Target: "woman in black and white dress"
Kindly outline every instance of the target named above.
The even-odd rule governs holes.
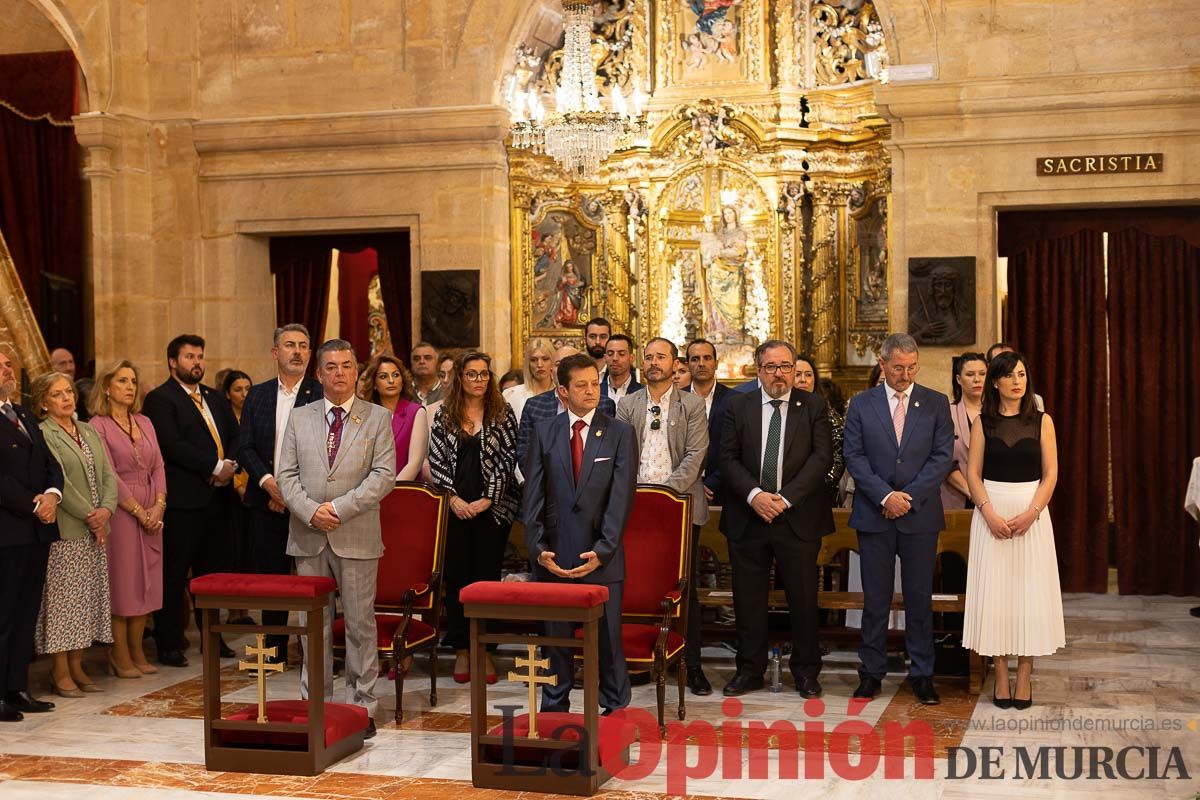
[[[1057,560],[1050,516],[1046,509],[1057,482],[1057,457],[1054,426],[1049,415],[1037,410],[1025,357],[1010,352],[999,355],[990,363],[981,413],[972,426],[967,479],[975,509],[971,527],[963,644],[968,648],[993,659],[996,676],[994,703],[999,707],[1025,709],[1032,704],[1031,680],[1034,656],[1050,655],[1066,644]],[[1018,664],[1015,686],[1009,687],[1008,657],[1016,655]]]

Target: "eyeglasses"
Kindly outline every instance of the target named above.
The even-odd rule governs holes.
[[[759,369],[767,374],[774,374],[778,373],[785,374],[792,373],[795,369],[795,363],[784,363],[782,364],[766,364],[760,365]]]
[[[661,406],[655,405],[650,407],[650,410],[654,418],[652,420],[650,426],[651,430],[660,430],[662,425],[661,414]]]
[[[901,375],[905,374],[910,375],[916,375],[920,366],[915,364],[907,367],[898,364],[896,365],[891,365],[886,368],[889,373],[895,375]]]
[[[486,381],[490,379],[491,375],[490,371],[485,370],[480,372],[472,371],[467,371],[463,373],[464,380],[475,382],[480,381]]]

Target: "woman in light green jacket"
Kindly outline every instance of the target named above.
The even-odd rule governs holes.
[[[63,499],[58,509],[58,524],[61,540],[51,545],[45,587],[35,634],[36,652],[53,654],[52,691],[64,697],[80,697],[84,691],[102,691],[87,675],[82,664],[83,652],[95,642],[112,643],[106,542],[110,519],[117,506],[117,481],[98,433],[89,424],[75,420],[76,396],[73,384],[67,375],[55,372],[39,377],[33,385],[32,404],[50,450],[64,469]]]

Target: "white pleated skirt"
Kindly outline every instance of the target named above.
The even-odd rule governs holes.
[[[993,536],[980,511],[976,508],[971,523],[963,641],[964,647],[985,656],[1048,656],[1065,645],[1064,619],[1053,531],[1049,513],[1044,510],[1025,535],[1005,540]],[[1040,482],[1010,483],[984,480],[985,488],[995,511],[1007,519],[1028,509]]]

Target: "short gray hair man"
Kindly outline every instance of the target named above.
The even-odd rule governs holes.
[[[344,339],[330,339],[323,343],[316,352],[316,361],[319,368],[322,363],[324,358],[328,353],[349,351],[353,360],[357,363],[357,359],[352,344]]]
[[[888,361],[895,352],[901,352],[909,354],[918,352],[918,346],[916,340],[909,333],[891,333],[883,342],[880,356],[883,361]]]

